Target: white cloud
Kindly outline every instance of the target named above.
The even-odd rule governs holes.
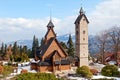
[[[120,26],[120,9],[119,11],[120,7],[120,0],[104,0],[104,1],[100,3],[97,5],[95,10],[92,10],[94,11],[90,14],[89,15],[89,19],[90,23],[89,27],[90,25],[89,29],[90,31],[89,32],[93,34],[100,32],[102,30],[107,29],[116,25],[119,26]]]
[[[40,19],[32,19],[18,18],[3,18],[1,19],[0,20],[0,37],[1,37],[0,39],[4,41],[8,41],[7,42],[9,41],[23,39],[32,39],[32,37],[35,33],[35,35],[40,35],[41,38],[42,33],[43,35],[45,30],[46,30],[45,24],[46,26],[48,19],[46,18],[42,20]]]
[[[46,27],[49,21],[49,18],[47,17],[43,19],[34,19],[18,18],[1,18],[0,21],[0,40],[7,42],[10,41],[22,39],[32,39],[34,34],[39,38],[44,37],[45,33],[46,33],[47,27]],[[75,18],[71,16],[71,17],[64,18],[62,21],[62,19],[54,18],[52,20],[55,27],[54,26],[55,32],[58,34],[56,35],[61,35],[71,32],[73,32],[73,28],[75,28],[70,26],[73,25],[74,25],[72,20]]]
[[[0,18],[0,40],[7,42],[10,41],[22,39],[32,39],[34,34],[39,38],[44,37],[45,33],[46,33],[47,27],[46,27],[49,21],[49,17],[45,17],[47,18],[40,19],[36,19],[20,18]],[[120,25],[120,1],[118,0],[104,0],[104,1],[98,4],[93,12],[91,13],[88,12],[86,16],[87,16],[90,22],[89,27],[89,33],[91,34],[95,34],[101,31],[102,30],[109,28],[115,25]],[[64,19],[56,18],[52,18],[53,23],[55,26],[54,28],[57,35],[61,35],[65,34],[74,33],[74,22],[78,15],[74,15],[76,16],[69,16],[62,18]],[[74,12],[77,13],[79,14],[79,12]]]

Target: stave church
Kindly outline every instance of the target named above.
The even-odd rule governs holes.
[[[44,37],[44,42],[36,51],[34,55],[35,55],[35,60],[36,60],[35,62],[31,62],[31,67],[32,71],[33,69],[38,71],[40,72],[44,72],[48,71],[52,72],[65,70],[69,70],[71,69],[71,65],[69,60],[68,57],[69,57],[67,52],[62,48],[57,39],[56,36],[54,29],[54,25],[51,19],[50,20],[47,26],[47,31]],[[81,7],[80,12],[80,13],[77,18],[75,22],[75,35],[76,39],[75,44],[76,53],[75,54],[76,58],[75,59],[75,63],[77,66],[81,66],[86,65],[88,66],[88,24],[89,22],[85,14],[84,13],[83,9]]]

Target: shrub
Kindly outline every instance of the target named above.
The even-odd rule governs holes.
[[[23,73],[25,74],[20,74],[17,76],[11,79],[12,80],[60,80],[62,79],[57,79],[54,74],[44,73]]]
[[[4,67],[0,65],[0,74],[2,74],[4,69],[2,68]]]
[[[22,73],[26,73],[29,72],[25,69],[24,69],[20,72]]]
[[[92,76],[92,72],[91,74],[90,70],[88,66],[83,66],[78,68],[77,67],[76,73],[81,75],[82,77],[91,78]]]
[[[119,74],[118,67],[114,65],[106,65],[106,66],[102,68],[101,74],[105,76],[118,76]]]
[[[90,71],[93,75],[97,75],[98,71],[99,70],[94,69],[90,69]]]
[[[2,73],[4,77],[8,76],[9,74],[13,72],[13,67],[11,66],[3,66],[4,71],[2,72],[4,73]]]

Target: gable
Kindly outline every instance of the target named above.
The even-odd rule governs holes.
[[[48,40],[52,37],[56,37],[55,32],[54,33],[53,29],[49,29],[45,36],[45,39]]]
[[[57,52],[59,51],[55,51],[52,57],[55,59],[53,60],[60,60],[61,57],[59,53]]]
[[[67,56],[66,52],[65,52],[57,41],[58,40],[54,39],[46,50],[43,56],[45,58],[50,56],[54,51],[58,51],[59,55],[64,58],[64,57],[68,57]]]

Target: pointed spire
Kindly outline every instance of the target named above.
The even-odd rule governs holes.
[[[50,20],[47,26],[48,28],[49,29],[54,27],[54,26],[51,19]]]
[[[52,17],[51,8],[50,10],[50,19],[48,24],[47,27],[49,29],[53,28],[54,26],[52,22]]]
[[[81,7],[79,14],[80,12],[80,15],[84,14],[83,8]]]

